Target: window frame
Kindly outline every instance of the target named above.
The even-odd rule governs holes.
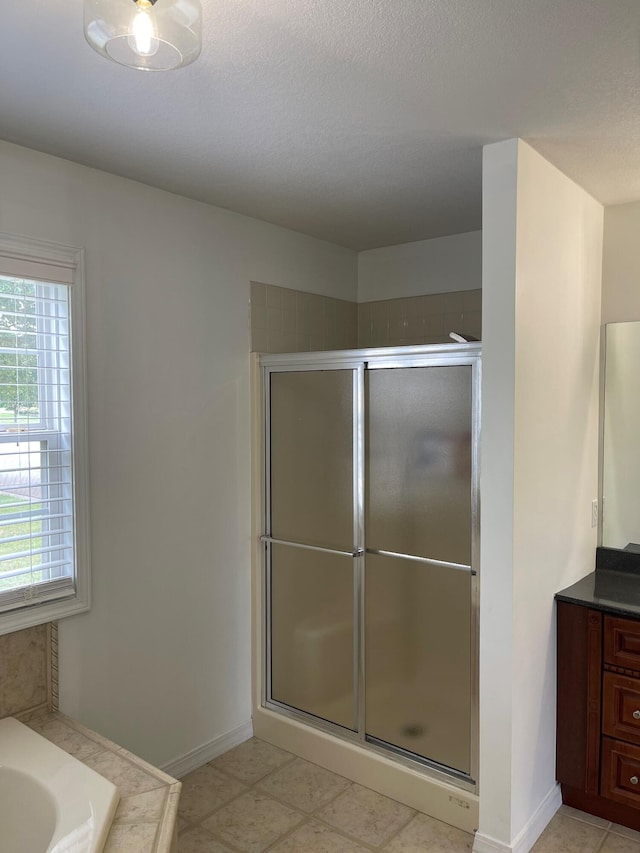
[[[61,284],[69,288],[69,305],[71,361],[71,401],[73,420],[72,480],[74,491],[74,591],[67,597],[41,602],[27,600],[23,606],[0,613],[0,635],[89,611],[91,601],[89,529],[90,531],[88,445],[87,436],[87,395],[85,341],[84,255],[84,249],[8,234],[0,232],[0,272],[6,275],[55,284]]]

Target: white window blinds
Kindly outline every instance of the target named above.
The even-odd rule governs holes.
[[[71,335],[70,330],[70,287],[65,284],[45,282],[0,272],[0,612],[73,595],[75,591],[75,549]]]

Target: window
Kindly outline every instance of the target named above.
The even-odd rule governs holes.
[[[0,235],[0,634],[87,609],[89,604],[86,490],[83,333],[82,254],[78,250]]]

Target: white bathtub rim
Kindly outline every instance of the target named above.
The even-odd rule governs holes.
[[[109,781],[16,719],[10,717],[0,720],[0,766],[20,771],[36,779],[55,799],[57,811],[57,822],[48,847],[41,853],[65,853],[69,851],[87,853],[102,853],[120,797],[117,787]]]

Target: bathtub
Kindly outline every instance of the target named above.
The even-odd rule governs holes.
[[[110,782],[14,718],[0,719],[0,850],[4,853],[99,853],[103,849],[119,799],[118,789]]]

